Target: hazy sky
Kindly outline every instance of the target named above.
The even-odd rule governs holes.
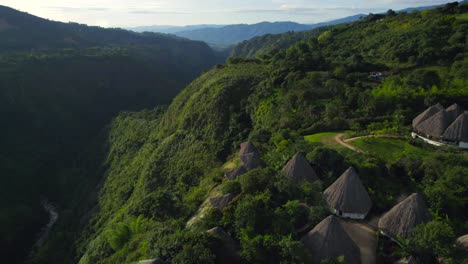
[[[382,12],[391,8],[396,10],[411,7],[448,3],[453,1],[435,0],[330,0],[210,0],[1,0],[0,5],[6,5],[38,16],[60,21],[68,22],[70,21],[108,27],[123,27],[147,25],[175,25],[253,23],[264,21],[294,21],[302,23],[316,23],[360,13]]]

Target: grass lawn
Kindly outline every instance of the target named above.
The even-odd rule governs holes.
[[[304,137],[305,140],[312,143],[320,143],[326,146],[334,148],[345,148],[336,142],[335,137],[339,134],[344,133],[342,132],[322,132],[324,133],[320,133],[309,135]]]
[[[463,13],[465,14],[461,14],[457,16],[456,15],[456,19],[461,20],[468,20],[468,13]]]
[[[397,160],[404,156],[416,158],[431,155],[433,154],[433,152],[416,147],[410,144],[406,141],[401,139],[387,138],[362,138],[348,143],[370,154],[382,159],[387,162],[392,162]]]

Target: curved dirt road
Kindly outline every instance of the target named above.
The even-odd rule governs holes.
[[[363,153],[365,152],[360,149],[355,147],[348,143],[359,139],[366,138],[401,138],[401,136],[388,134],[374,135],[361,136],[347,139],[345,140],[344,141],[342,137],[346,134],[343,133],[341,133],[335,136],[335,140],[341,145],[355,152],[359,153]]]

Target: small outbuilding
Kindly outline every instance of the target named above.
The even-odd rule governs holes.
[[[436,146],[453,145],[464,149],[468,149],[468,128],[467,115],[461,106],[455,103],[446,109],[444,109],[442,105],[438,104],[430,107],[425,111],[416,117],[413,121],[413,127],[412,138],[419,138],[428,143]]]
[[[450,122],[452,122],[457,119],[460,115],[464,113],[464,111],[462,107],[456,103],[454,103],[454,104],[447,108],[446,111],[448,113]]]
[[[299,183],[307,181],[310,182],[319,181],[319,179],[313,168],[311,166],[307,159],[306,159],[302,153],[296,153],[292,159],[288,161],[286,165],[283,167],[283,171],[287,177],[291,179],[295,182]]]
[[[413,120],[412,124],[413,128],[416,128],[419,124],[432,116],[438,112],[445,109],[444,108],[440,103],[437,104],[432,106],[427,109],[422,113],[420,114],[415,118]]]
[[[344,256],[344,263],[351,264],[360,264],[361,260],[360,249],[350,237],[343,228],[340,223],[340,219],[334,216],[329,216],[321,222],[302,238],[302,241],[306,248],[310,251],[314,263],[320,263],[321,260],[328,258],[336,258],[340,256]]]
[[[365,187],[363,185],[358,174],[354,168],[350,167],[331,185],[324,191],[323,196],[333,213],[341,217],[355,219],[364,219],[372,207],[372,202]]]
[[[432,218],[421,195],[417,193],[414,193],[401,202],[396,205],[379,220],[378,227],[383,234],[393,239],[400,237],[407,238],[411,235],[412,230],[418,225],[425,223],[431,220]]]
[[[454,142],[461,148],[467,148],[468,150],[468,114],[464,113],[459,116],[447,129],[444,133],[442,137],[445,140],[450,142]]]
[[[451,123],[450,120],[450,116],[448,112],[443,109],[432,116],[422,122],[416,126],[416,131],[418,132],[427,138],[431,139],[440,140],[441,136]]]
[[[224,210],[227,205],[234,199],[236,195],[232,194],[226,194],[226,195],[215,197],[210,198],[209,201],[212,206],[217,208],[222,211],[223,210]]]
[[[246,154],[251,153],[258,153],[258,151],[255,146],[252,142],[243,142],[245,143],[241,143],[240,148],[239,154],[240,156],[241,157]]]
[[[138,262],[138,264],[160,264],[164,263],[163,261],[156,259],[150,259],[146,260],[143,260]]]
[[[229,171],[225,173],[225,175],[229,180],[233,180],[237,178],[243,174],[247,172],[247,171],[244,166],[239,166],[239,167]]]
[[[456,244],[457,247],[466,251],[468,251],[468,234],[463,236],[462,236],[458,238],[457,237]]]
[[[246,170],[250,170],[261,167],[264,167],[265,164],[261,158],[259,153],[255,146],[250,142],[246,142],[241,144],[239,155],[240,160],[242,164],[245,168]]]

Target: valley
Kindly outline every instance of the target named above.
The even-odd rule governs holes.
[[[7,263],[46,264],[185,263],[392,263],[412,257],[418,264],[465,263],[468,255],[463,246],[454,246],[457,238],[467,234],[468,157],[461,143],[468,134],[465,118],[468,107],[467,3],[454,3],[412,11],[372,14],[344,23],[326,24],[292,33],[287,30],[250,36],[234,47],[230,56],[216,51],[208,43],[160,33],[143,33],[51,21],[0,6],[0,108],[4,125],[0,133],[0,251]],[[450,146],[434,147],[411,133],[446,142],[447,130],[453,138]],[[219,26],[209,37],[226,39]]]

